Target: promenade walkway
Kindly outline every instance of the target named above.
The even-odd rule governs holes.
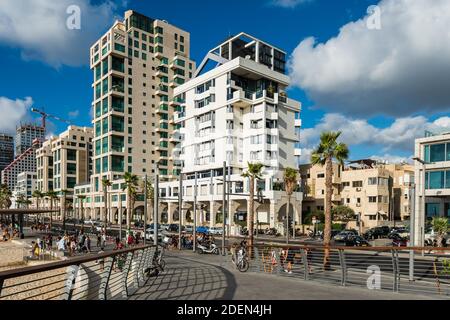
[[[131,295],[129,300],[164,300],[168,299],[189,300],[236,299],[253,300],[321,300],[326,299],[339,300],[428,300],[433,298],[421,295],[401,294],[384,291],[375,291],[362,288],[348,287],[342,287],[305,281],[294,278],[278,277],[272,275],[249,272],[241,273],[233,268],[233,264],[225,261],[222,256],[200,255],[188,252],[177,252],[166,252],[167,269],[158,277],[149,279],[146,284]]]

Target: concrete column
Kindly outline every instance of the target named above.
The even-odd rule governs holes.
[[[168,223],[170,224],[174,223],[173,215],[175,210],[178,206],[178,204],[176,203],[169,202],[168,205]]]

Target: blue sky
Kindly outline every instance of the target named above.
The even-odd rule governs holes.
[[[407,0],[385,0],[380,3],[376,0],[243,0],[217,1],[206,0],[184,1],[141,1],[135,0],[111,2],[103,0],[61,0],[57,2],[44,0],[38,3],[31,0],[4,0],[0,5],[0,49],[2,74],[7,76],[0,77],[0,111],[7,115],[0,120],[0,131],[12,131],[16,122],[36,117],[25,110],[32,105],[69,120],[76,125],[90,125],[91,86],[92,76],[88,66],[88,50],[91,43],[108,29],[116,17],[121,17],[126,9],[133,9],[152,17],[167,20],[191,33],[191,56],[199,63],[207,51],[229,35],[244,31],[286,50],[291,57],[290,66],[293,85],[288,94],[303,103],[303,125],[304,161],[307,161],[310,150],[316,143],[321,130],[334,129],[344,131],[343,140],[350,145],[352,159],[375,156],[393,161],[410,158],[413,151],[413,138],[422,135],[425,129],[440,129],[449,126],[447,94],[428,80],[430,69],[440,74],[439,83],[447,80],[450,69],[448,64],[435,66],[427,64],[439,50],[443,53],[450,48],[435,47],[435,43],[422,41],[427,31],[411,34],[422,42],[404,40],[405,33],[419,25],[413,18],[406,20],[403,32],[398,26],[398,11],[413,14],[424,10],[425,1],[417,0],[418,7],[407,5]],[[362,19],[366,19],[368,6],[380,4],[383,29],[375,31],[361,28]],[[67,30],[62,23],[66,18],[65,8],[72,3],[81,5],[81,30]],[[435,6],[428,6],[425,15],[439,14],[443,18],[450,17],[450,9],[443,0],[436,0]],[[408,58],[396,57],[396,53],[410,51],[421,53],[408,65]],[[53,134],[63,131],[65,124],[52,121],[49,129]],[[442,22],[439,18],[429,29],[433,35]],[[26,28],[19,23],[17,17],[30,22]],[[415,70],[411,75],[404,70],[411,70],[411,64]],[[314,37],[316,42],[308,43],[309,37]],[[35,35],[34,41],[29,35]]]

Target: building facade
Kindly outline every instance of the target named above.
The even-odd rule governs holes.
[[[66,199],[69,203],[73,198],[73,193],[76,185],[85,183],[90,180],[92,174],[93,140],[93,132],[92,128],[72,126],[69,126],[67,130],[56,137],[52,137],[43,143],[42,147],[37,150],[37,189],[44,193],[52,190],[60,194],[64,190],[68,191]]]
[[[428,132],[424,138],[417,139],[415,142],[415,155],[416,159],[415,166],[415,220],[415,235],[414,239],[415,245],[423,245],[424,241],[424,235],[427,222],[434,217],[450,217],[450,132],[435,134]]]
[[[350,162],[350,164],[342,167],[334,162],[333,167],[333,185],[332,206],[344,205],[352,209],[360,219],[362,231],[388,222],[409,220],[411,209],[411,198],[410,194],[414,179],[413,166],[406,164],[387,164],[368,159]],[[304,214],[311,213],[324,210],[325,189],[325,168],[319,165],[300,165],[302,181],[302,186],[305,196],[303,203]]]
[[[37,139],[44,142],[45,136],[45,129],[44,127],[32,124],[23,124],[16,128],[15,143],[15,157],[19,156],[27,150],[33,145],[33,141]]]
[[[2,184],[6,184],[11,192],[15,189],[17,182],[17,176],[23,172],[36,172],[36,151],[42,144],[41,140],[35,139],[31,147],[14,159],[14,161],[1,171],[1,180]]]
[[[287,200],[285,192],[279,189],[283,178],[283,168],[298,166],[295,156],[300,154],[296,147],[299,140],[295,127],[301,107],[300,103],[286,97],[286,90],[289,84],[289,79],[285,74],[285,52],[245,33],[241,33],[229,39],[209,52],[197,71],[194,79],[175,89],[175,93],[181,104],[181,111],[176,114],[173,120],[180,128],[169,141],[175,145],[173,158],[183,164],[183,207],[180,215],[177,201],[178,191],[178,182],[161,183],[160,190],[162,199],[160,212],[162,221],[173,222],[181,219],[183,224],[191,223],[196,211],[198,224],[213,226],[222,220],[223,179],[224,175],[223,163],[226,162],[226,174],[230,175],[230,191],[227,222],[234,227],[239,221],[245,224],[248,204],[249,181],[241,176],[248,168],[248,163],[263,163],[263,178],[257,182],[256,188],[261,191],[264,200],[256,205],[255,222],[269,226],[283,228],[283,221],[287,211]],[[297,224],[301,219],[301,193],[296,191],[292,197],[290,215],[295,217]],[[218,66],[202,74],[204,67],[211,61]]]
[[[16,197],[22,196],[26,199],[31,200],[33,192],[37,189],[37,185],[36,183],[37,177],[36,172],[23,172],[18,175],[17,182],[14,192],[16,199],[18,198]]]
[[[4,134],[0,134],[0,172],[8,165],[14,160],[14,138],[11,136]]]
[[[160,163],[160,180],[168,180],[176,178],[181,170],[171,157],[174,146],[169,141],[177,127],[171,120],[180,107],[178,101],[174,100],[173,89],[191,79],[196,68],[195,63],[190,58],[190,34],[185,31],[170,24],[166,21],[150,18],[131,10],[125,12],[124,20],[116,22],[91,48],[91,66],[94,76],[93,88],[94,92],[93,106],[94,146],[94,172],[90,183],[79,186],[77,191],[85,203],[86,215],[99,219],[103,201],[102,179],[107,179],[120,185],[125,172],[130,172],[141,177],[146,174],[153,174],[155,162]]]

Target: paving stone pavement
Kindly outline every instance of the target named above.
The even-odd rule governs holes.
[[[166,252],[166,271],[157,277],[149,279],[145,286],[141,287],[128,298],[132,300],[255,300],[427,300],[434,299],[428,296],[394,293],[387,291],[376,291],[354,287],[342,287],[290,278],[252,272],[242,273],[234,269],[231,263],[225,260],[222,256],[200,255],[189,252],[173,252]]]

